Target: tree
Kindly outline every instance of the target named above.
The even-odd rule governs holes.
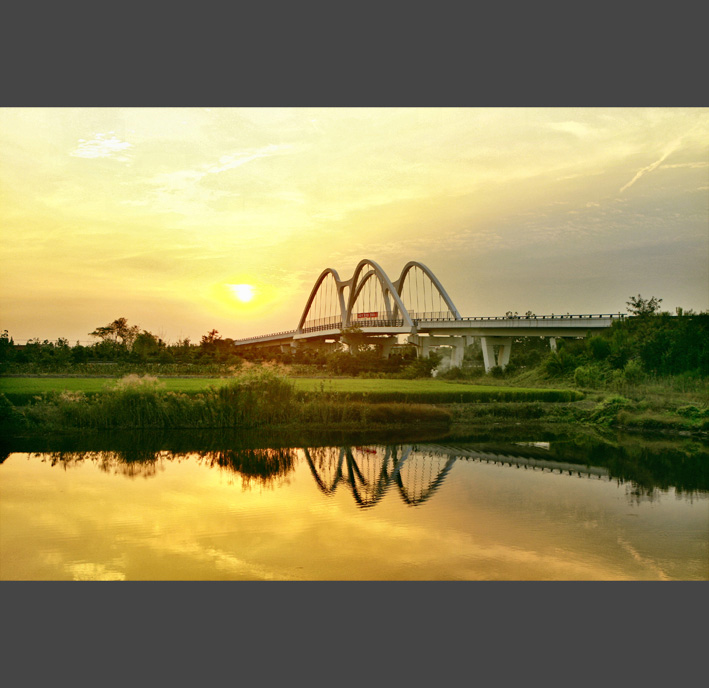
[[[141,329],[137,326],[128,326],[126,317],[122,317],[117,319],[105,326],[96,328],[93,332],[89,333],[90,336],[98,337],[102,341],[110,341],[117,342],[130,349]]]
[[[662,299],[658,299],[654,296],[649,299],[643,299],[639,293],[637,297],[629,296],[630,300],[626,302],[628,311],[631,315],[638,316],[647,316],[655,314],[659,310]]]
[[[132,349],[134,355],[136,355],[142,360],[146,360],[152,357],[156,357],[161,351],[165,349],[165,343],[159,338],[144,329],[140,334],[136,336]]]
[[[14,340],[10,336],[7,330],[4,330],[0,338],[0,363],[3,363],[12,359],[14,351]]]
[[[207,335],[203,335],[200,342],[201,346],[207,348],[212,348],[220,339],[221,341],[221,336],[216,329],[212,329]]]

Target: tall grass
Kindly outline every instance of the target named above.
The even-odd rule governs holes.
[[[24,424],[28,428],[60,430],[74,428],[88,428],[100,430],[119,428],[249,428],[261,426],[286,426],[295,424],[360,426],[382,424],[396,425],[404,423],[449,423],[451,415],[447,410],[416,404],[382,404],[374,405],[323,392],[304,395],[296,393],[293,381],[270,369],[253,367],[218,385],[211,386],[203,391],[190,393],[170,391],[155,377],[132,375],[122,379],[100,394],[86,394],[81,391],[52,392],[19,409],[9,406],[5,415],[17,426]]]

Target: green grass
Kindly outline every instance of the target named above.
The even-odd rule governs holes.
[[[103,392],[115,386],[119,378],[83,377],[49,377],[15,378],[4,377],[0,379],[0,393],[8,395],[36,395],[51,392],[71,391],[75,392],[92,393]],[[178,378],[160,377],[159,381],[166,391],[194,392],[203,390],[210,386],[215,386],[226,383],[228,379],[224,378]]]
[[[573,390],[543,389],[478,385],[431,379],[411,380],[344,378],[292,378],[295,391],[304,397],[323,392],[329,395],[355,400],[374,402],[451,403],[498,401],[572,401],[582,398],[581,394]],[[48,377],[26,378],[6,378],[0,378],[0,392],[15,404],[29,403],[33,397],[47,393],[68,391],[94,395],[114,388],[118,380],[109,378],[54,378]],[[230,378],[181,378],[161,377],[158,382],[163,390],[190,394],[225,385]]]
[[[415,403],[452,403],[502,401],[573,401],[583,399],[583,394],[571,389],[547,389],[490,385],[477,385],[433,379],[417,379],[413,380],[399,379],[333,378],[324,379],[304,378],[294,378],[295,390],[303,393],[322,392],[354,399],[366,400],[374,402],[409,401]]]
[[[450,424],[451,412],[436,406],[412,403],[370,403],[337,395],[297,392],[292,380],[267,369],[252,369],[242,375],[220,380],[210,387],[209,380],[170,381],[176,384],[188,384],[192,391],[169,389],[156,378],[132,375],[108,384],[97,385],[98,381],[65,380],[63,385],[53,380],[53,389],[31,397],[27,391],[18,391],[0,395],[0,429],[8,432],[37,431],[60,431],[75,429],[107,430],[121,428],[236,428],[306,426],[337,427],[394,426],[432,424],[441,426]],[[11,396],[23,396],[28,403],[13,405]],[[22,381],[15,381],[14,389],[23,389]],[[32,381],[35,392],[41,390],[36,381]]]

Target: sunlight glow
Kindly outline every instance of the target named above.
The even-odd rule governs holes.
[[[17,343],[33,338],[91,343],[90,331],[120,316],[170,342],[199,338],[213,329],[234,339],[295,328],[317,276],[328,266],[348,278],[361,258],[374,259],[392,276],[410,260],[421,260],[437,275],[464,317],[501,315],[508,311],[599,313],[624,312],[629,294],[657,295],[670,313],[677,307],[701,311],[709,307],[707,173],[709,162],[709,108],[369,107],[342,108],[0,107],[0,302],[1,326]]]
[[[247,302],[251,301],[254,297],[255,291],[253,286],[249,284],[232,284],[228,285],[235,297],[242,302]]]

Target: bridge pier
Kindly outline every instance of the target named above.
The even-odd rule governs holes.
[[[458,367],[462,365],[466,344],[471,337],[465,336],[421,336],[417,334],[408,336],[408,342],[415,345],[417,348],[419,356],[424,358],[428,356],[432,348],[449,347],[452,349],[451,356],[451,367]]]
[[[382,352],[383,358],[389,358],[389,357],[394,346],[396,345],[398,340],[396,336],[389,336],[385,338],[381,338]]]
[[[485,372],[489,372],[493,367],[498,366],[503,369],[509,364],[512,342],[512,338],[492,337],[481,337],[481,343],[483,355]],[[496,344],[499,348],[498,353],[496,358],[493,348]]]

